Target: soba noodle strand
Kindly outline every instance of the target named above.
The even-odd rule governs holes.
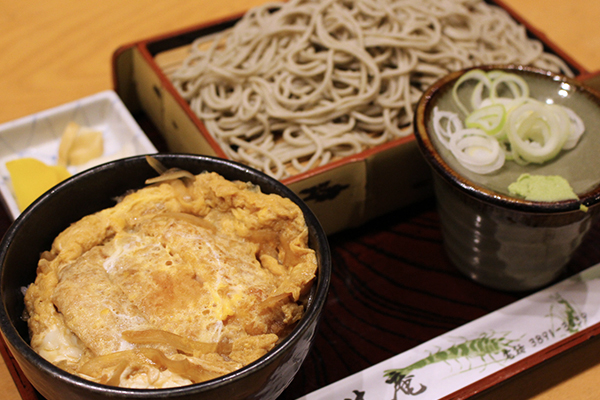
[[[555,56],[544,52],[542,44],[527,37],[525,28],[516,22],[502,9],[479,0],[292,0],[285,3],[268,3],[250,10],[233,28],[221,35],[198,39],[191,47],[189,56],[171,77],[174,84],[230,158],[248,164],[280,179],[412,133],[413,110],[422,92],[440,77],[452,71],[479,64],[502,63],[522,63],[572,75],[565,63]]]

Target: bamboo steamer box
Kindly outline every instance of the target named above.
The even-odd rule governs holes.
[[[415,139],[412,135],[367,149],[360,153],[335,160],[327,164],[281,180],[304,200],[315,213],[328,234],[359,226],[372,219],[394,210],[422,201],[433,195],[430,172],[417,147]],[[195,26],[123,45],[114,52],[112,62],[115,90],[133,114],[144,113],[164,138],[169,151],[201,154],[229,158],[188,104],[179,94],[169,78],[169,74],[180,66],[187,55],[192,42],[200,37],[208,38],[232,28],[242,15],[234,15],[229,18]],[[539,40],[546,50],[562,58],[577,76],[586,76],[588,72],[522,18],[498,0],[490,3],[504,8],[516,21],[525,26],[528,36]]]

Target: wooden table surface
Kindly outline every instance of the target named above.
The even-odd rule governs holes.
[[[111,57],[114,50],[121,45],[236,13],[263,2],[265,0],[131,0],[126,2],[114,0],[39,0],[17,1],[0,0],[0,123],[8,121],[111,88]],[[600,2],[595,0],[503,0],[507,4],[590,72],[600,70]],[[590,341],[513,380],[481,398],[558,399],[587,399],[600,396],[597,384],[600,378],[600,340]],[[0,358],[0,397],[6,400],[22,399],[4,361]],[[437,227],[436,212],[426,206],[416,210],[418,223]],[[405,226],[401,218],[393,228]],[[339,246],[343,239],[336,238],[333,246]],[[5,227],[7,219],[6,215],[1,215]],[[588,243],[590,249],[596,245]]]

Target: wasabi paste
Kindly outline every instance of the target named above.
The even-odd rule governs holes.
[[[572,199],[578,199],[578,197],[574,192],[567,180],[560,176],[556,175],[551,176],[537,175],[531,175],[526,173],[519,176],[516,182],[509,184],[508,189],[511,194],[523,197],[527,200],[534,201],[545,201],[549,202]]]

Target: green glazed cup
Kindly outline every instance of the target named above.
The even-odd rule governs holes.
[[[561,274],[599,213],[600,189],[600,98],[598,94],[578,81],[564,76],[533,68],[521,66],[491,66],[476,67],[485,70],[502,70],[520,75],[530,86],[530,97],[565,105],[575,111],[585,123],[586,130],[575,148],[561,153],[553,160],[543,164],[520,165],[508,160],[498,172],[482,175],[466,170],[439,141],[433,131],[432,114],[434,107],[450,111],[459,112],[452,99],[452,86],[468,69],[449,74],[432,85],[421,97],[415,116],[415,134],[420,149],[433,171],[434,187],[445,249],[450,259],[460,271],[483,285],[507,291],[526,291],[540,288],[550,283]],[[510,194],[507,187],[523,173],[538,175],[560,175],[570,183],[579,199],[548,202],[526,200]],[[459,90],[459,97],[467,95]]]

